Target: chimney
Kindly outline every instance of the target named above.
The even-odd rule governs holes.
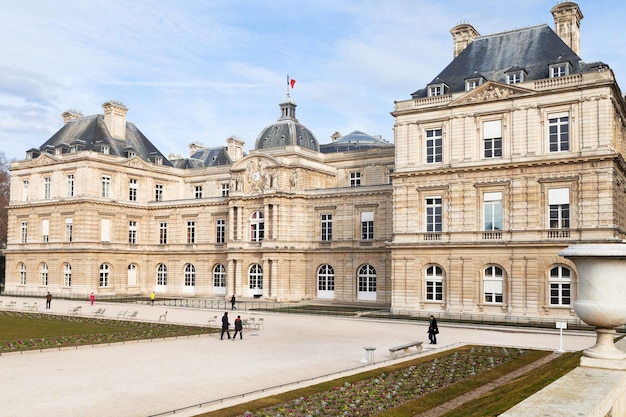
[[[72,120],[77,119],[84,117],[82,113],[78,110],[70,109],[60,115],[63,117],[64,123],[65,124]]]
[[[468,23],[461,23],[456,26],[450,30],[451,35],[452,33],[454,45],[453,58],[456,58],[474,39],[480,35],[473,26]]]
[[[128,110],[122,102],[112,100],[104,103],[102,106],[104,110],[104,121],[112,137],[119,139],[126,139],[126,114]]]
[[[583,18],[582,12],[577,4],[573,2],[563,2],[554,7],[550,10],[553,15],[554,19],[555,32],[564,42],[567,45],[580,57],[580,23]]]
[[[239,138],[235,136],[231,136],[226,140],[228,149],[228,153],[232,161],[235,162],[239,160],[243,157],[243,146],[245,142]]]
[[[191,156],[199,150],[205,148],[205,147],[202,143],[196,142],[194,142],[189,145],[190,156]]]
[[[331,142],[333,142],[340,138],[342,135],[341,136],[340,132],[336,131],[331,136]]]

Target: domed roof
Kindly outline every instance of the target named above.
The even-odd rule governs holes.
[[[288,94],[287,97],[280,103],[281,113],[281,117],[274,123],[264,128],[258,136],[255,145],[255,150],[263,149],[283,147],[291,145],[295,145],[319,152],[319,144],[313,133],[296,119],[295,114],[295,110],[296,104]]]
[[[383,139],[379,136],[372,136],[361,131],[354,131],[346,135],[340,137],[328,144],[323,144],[320,149],[322,153],[329,153],[350,151],[357,150],[363,150],[393,146],[393,145]]]

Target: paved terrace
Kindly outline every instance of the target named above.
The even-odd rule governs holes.
[[[191,416],[230,405],[417,357],[414,353],[392,360],[387,348],[415,340],[423,340],[425,349],[421,355],[463,343],[486,344],[553,350],[560,347],[560,336],[556,330],[533,330],[491,327],[474,327],[439,323],[438,346],[428,345],[427,324],[406,321],[264,313],[242,311],[228,311],[232,324],[238,313],[244,318],[264,317],[265,329],[244,331],[244,340],[221,340],[215,335],[85,347],[3,354],[0,358],[0,409],[3,416],[109,416],[121,417],[163,415]],[[82,304],[83,315],[88,315],[97,307],[106,307],[105,318],[116,318],[119,310],[139,310],[138,320],[155,321],[167,310],[167,322],[204,325],[210,317],[223,315],[223,310],[213,310],[129,304],[96,303],[93,307],[87,302],[54,299],[50,310],[44,310],[46,300],[2,297],[4,305],[14,299],[21,308],[23,301],[38,302],[43,306],[38,311],[65,314],[71,308]],[[595,344],[595,333],[564,331],[563,348],[569,351],[582,350]],[[377,347],[374,364],[362,364],[365,346]]]

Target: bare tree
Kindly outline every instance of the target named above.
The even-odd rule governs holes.
[[[10,175],[9,166],[11,161],[8,160],[4,152],[0,152],[0,249],[6,249],[8,229],[8,208],[10,200]]]

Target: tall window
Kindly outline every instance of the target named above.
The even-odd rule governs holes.
[[[225,288],[226,286],[226,270],[223,264],[216,264],[213,270],[213,283],[214,287],[219,288]]]
[[[158,201],[163,201],[163,184],[156,184],[155,187],[155,201],[160,202]]]
[[[195,221],[187,221],[187,244],[194,244],[195,242],[195,233],[196,235],[195,226]]]
[[[157,269],[157,278],[156,282],[158,286],[166,286],[167,284],[167,269],[166,265],[161,263],[162,264],[158,264]]]
[[[26,267],[24,263],[20,263],[18,266],[18,270],[20,281],[20,285],[26,285]]]
[[[550,115],[548,120],[549,130],[549,152],[558,152],[569,151],[570,147],[569,140],[569,115],[565,112],[564,114]]]
[[[111,196],[111,177],[107,175],[103,175],[101,178],[101,186],[102,184],[101,196],[104,198],[110,198]]]
[[[111,240],[111,219],[109,218],[104,218],[102,219],[101,220],[101,242],[110,242]]]
[[[136,179],[131,178],[130,180],[129,178],[129,201],[137,201],[138,187],[138,180]]]
[[[261,242],[264,238],[264,215],[260,211],[256,211],[251,214],[250,220],[250,240],[254,242]]]
[[[555,64],[551,66],[550,67],[550,77],[553,78],[562,77],[568,75],[568,65],[565,63],[561,64]]]
[[[332,240],[332,214],[321,214],[321,240],[324,241],[328,241]]]
[[[132,221],[129,221],[128,232],[128,243],[132,245],[137,244],[137,223],[138,222],[130,220]]]
[[[263,271],[261,265],[257,264],[251,264],[249,272],[249,289],[258,291],[263,289]]]
[[[99,286],[102,287],[109,287],[110,283],[110,268],[108,264],[101,264],[100,266],[99,279]]]
[[[551,268],[549,277],[550,295],[550,305],[557,306],[567,306],[571,305],[571,271],[567,267],[561,266]]]
[[[203,187],[200,185],[198,185],[194,187],[194,195],[195,199],[201,199],[203,196]]]
[[[549,209],[549,225],[550,229],[570,229],[570,188],[560,188],[558,189],[548,189]]]
[[[335,282],[335,278],[334,269],[329,264],[325,264],[320,266],[318,270],[317,278],[318,284],[318,298],[334,298]]]
[[[489,266],[483,271],[484,299],[484,303],[503,303],[503,272],[502,268],[495,266]]]
[[[41,285],[46,286],[48,285],[48,268],[47,264],[43,263],[40,267],[40,271]]]
[[[46,200],[51,198],[51,178],[49,177],[45,177],[44,180],[44,199],[46,199]]]
[[[28,201],[29,193],[29,181],[27,180],[23,180],[22,185],[22,201]]]
[[[66,218],[65,221],[65,241],[68,242],[72,242],[73,238],[73,219],[71,218]]]
[[[229,195],[229,184],[227,183],[222,183],[221,186],[221,196],[224,197],[228,197]]]
[[[70,287],[71,286],[72,276],[72,269],[70,264],[69,263],[65,263],[63,268],[64,284],[62,284],[66,287]]]
[[[226,223],[225,219],[217,219],[216,222],[216,242],[217,244],[221,244],[225,243],[225,231]]]
[[[484,155],[485,158],[493,158],[502,157],[502,137],[501,120],[496,120],[494,121],[483,122],[483,133]]]
[[[361,212],[361,240],[374,240],[374,212]]]
[[[66,178],[67,180],[67,196],[69,197],[73,197],[74,195],[74,175],[72,174],[68,174]]]
[[[442,129],[431,129],[426,131],[426,163],[438,163],[442,162]]]
[[[374,267],[367,264],[360,267],[357,273],[357,280],[358,294],[357,298],[361,300],[370,300],[368,301],[376,300],[377,282],[376,271]]]
[[[443,207],[442,204],[442,198],[439,196],[432,197],[426,197],[426,232],[442,232],[442,221],[443,217],[442,212]]]
[[[21,243],[23,244],[27,243],[28,229],[28,222],[26,221],[22,221],[21,224]]]
[[[160,222],[159,225],[159,244],[167,244],[167,223],[165,222]]]
[[[196,275],[195,266],[191,264],[187,264],[185,267],[184,274],[184,286],[187,287],[195,287],[196,283]]]
[[[484,230],[489,231],[502,230],[502,219],[503,215],[502,210],[502,192],[488,192],[483,194],[483,200]]]
[[[351,172],[350,175],[350,187],[359,187],[361,184],[361,173],[359,172]]]
[[[45,243],[49,242],[49,228],[50,223],[49,219],[43,219],[42,222],[42,242]]]
[[[426,276],[425,280],[426,286],[426,300],[431,301],[443,301],[443,270],[438,266],[429,266],[426,270]]]

